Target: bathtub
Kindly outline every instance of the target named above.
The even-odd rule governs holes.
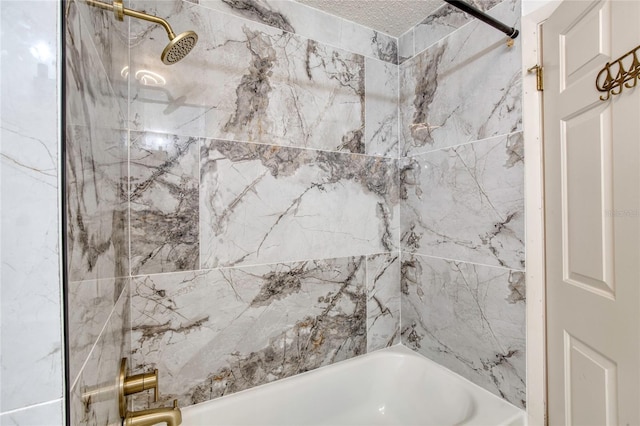
[[[272,425],[319,426],[427,425],[440,426],[448,425],[513,426],[526,424],[524,412],[450,371],[402,346],[395,346],[309,372],[203,403],[183,408],[183,426],[245,425],[266,426]]]

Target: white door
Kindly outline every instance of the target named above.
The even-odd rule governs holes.
[[[628,89],[606,101],[601,101],[595,83],[598,73],[608,61],[614,61],[640,44],[640,0],[564,1],[543,26],[543,64],[545,73],[544,110],[545,214],[546,237],[548,413],[550,425],[640,425],[640,290],[640,87]]]

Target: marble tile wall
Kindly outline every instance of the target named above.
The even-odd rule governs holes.
[[[136,277],[133,282],[132,319],[133,368],[158,368],[166,378],[163,382],[161,405],[177,398],[182,406],[198,403],[282,378],[365,353],[367,349],[365,263],[365,257],[352,257],[276,264],[239,268],[192,271],[178,274],[165,274]],[[139,402],[147,395],[137,399],[140,406],[146,406],[150,401]]]
[[[177,398],[182,405],[193,404],[306,371],[400,342],[400,228],[398,154],[398,72],[395,40],[292,2],[198,2],[134,0],[131,6],[167,18],[176,32],[192,29],[200,35],[198,45],[183,61],[166,68],[158,58],[167,40],[163,29],[131,20],[131,87],[129,109],[129,192],[132,316],[132,371],[158,368],[163,385],[159,407]],[[150,406],[149,394],[136,396],[134,406],[139,409]],[[317,16],[318,28],[303,20]],[[155,75],[155,86],[140,74]],[[335,34],[328,30],[334,25],[341,29]]]
[[[442,6],[408,31],[399,37],[398,42],[398,49],[399,63],[402,63],[419,53],[466,24],[473,21],[474,18],[462,11],[448,4],[443,4]],[[468,3],[493,16],[494,11],[490,9],[505,0],[467,0]],[[509,25],[515,25],[514,17],[510,17],[510,20],[503,21]]]
[[[0,333],[1,337],[0,364],[0,423],[4,425],[64,424],[63,343],[60,255],[59,179],[60,173],[58,158],[59,152],[58,51],[60,3],[47,1],[1,1],[0,6],[1,49],[0,68],[0,148],[1,240]]]
[[[176,397],[183,406],[201,402],[398,343],[404,343],[521,407],[524,403],[523,159],[521,129],[519,44],[507,49],[503,36],[478,21],[466,23],[442,11],[400,42],[290,1],[165,1],[133,0],[131,6],[167,18],[177,33],[193,28],[200,36],[198,47],[181,62],[166,68],[158,58],[167,41],[164,30],[132,19],[120,24],[102,12],[70,3],[67,45],[70,93],[68,137],[72,154],[67,165],[74,186],[69,192],[72,291],[78,308],[69,324],[79,330],[72,355],[73,417],[100,424],[114,417],[104,403],[83,412],[78,402],[83,394],[95,394],[113,361],[131,351],[133,373],[158,367],[164,385],[159,406]],[[518,0],[505,0],[490,11],[501,19],[517,21]],[[132,311],[130,339],[123,336],[129,303]],[[151,405],[147,394],[134,398],[137,409]],[[83,369],[105,359],[105,372]],[[443,38],[443,26],[461,27]],[[406,61],[397,66],[398,48]],[[109,389],[97,393],[109,400]]]
[[[190,0],[202,6],[238,16],[258,22],[329,45],[393,64],[397,64],[397,39],[388,35],[293,1],[285,0]]]
[[[524,271],[490,267],[472,263],[402,253],[402,336],[403,344],[439,363],[519,407],[525,407],[525,294]]]
[[[445,6],[400,38],[400,108],[401,288],[401,342],[521,408],[526,404],[525,385],[524,176],[521,100],[521,68],[520,39],[508,48],[504,35],[482,22],[461,20],[459,14]],[[494,6],[490,13],[505,22],[519,26],[520,0],[505,0],[501,2],[481,2],[482,9]]]
[[[70,1],[65,3],[65,101],[66,189],[67,243],[68,301],[67,306],[68,342],[69,418],[71,424],[107,425],[119,423],[117,396],[114,385],[121,358],[130,355],[129,251],[128,208],[128,83],[120,72],[128,63],[127,25],[114,20],[112,13],[89,7],[84,2]]]

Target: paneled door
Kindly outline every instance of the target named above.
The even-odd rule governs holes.
[[[597,75],[608,61],[614,61],[640,44],[640,0],[570,0],[563,2],[542,27],[543,40],[544,92],[544,158],[546,243],[548,412],[550,425],[640,425],[640,140],[640,82],[636,88],[625,88],[621,94],[602,102],[595,83]]]

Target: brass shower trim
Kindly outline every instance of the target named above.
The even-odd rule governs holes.
[[[84,0],[88,5],[100,8],[106,10],[113,11],[115,16],[119,21],[123,21],[125,15],[131,17],[148,21],[162,26],[166,31],[170,41],[162,53],[161,58],[162,62],[168,65],[174,64],[182,59],[191,51],[198,41],[198,35],[193,31],[186,31],[176,36],[170,25],[166,20],[159,17],[123,7],[123,0],[113,0],[112,4],[106,3],[96,0]]]
[[[126,396],[146,390],[150,389],[154,389],[154,402],[158,402],[158,370],[156,369],[151,373],[145,373],[129,376],[128,377],[127,358],[122,358],[120,368],[118,379],[119,409],[121,418],[126,417],[127,409]]]

